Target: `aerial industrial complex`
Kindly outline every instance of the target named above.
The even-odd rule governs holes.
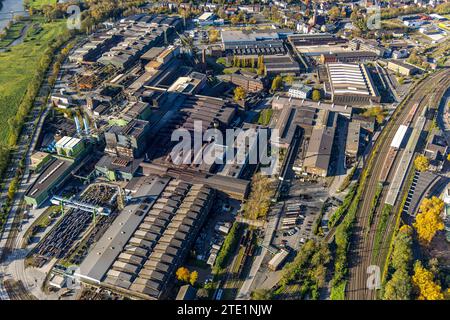
[[[448,17],[437,14],[440,5],[416,0],[412,14],[397,3],[380,3],[384,21],[390,28],[373,30],[363,26],[370,17],[369,4],[341,3],[330,1],[269,1],[246,4],[147,2],[130,5],[126,0],[117,11],[97,15],[93,3],[83,8],[83,31],[74,31],[65,50],[59,50],[42,81],[47,96],[33,99],[36,121],[26,121],[1,180],[0,299],[216,300],[361,299],[403,300],[426,297],[415,273],[429,271],[439,297],[448,297],[448,268],[450,264],[449,135],[450,72],[448,66]],[[383,290],[367,288],[367,267],[380,265]],[[47,16],[46,9],[37,9],[37,14],[58,22],[60,18]],[[48,5],[55,10],[67,9],[65,2]],[[411,287],[407,293],[399,292],[399,282]],[[403,265],[391,256],[407,257]]]

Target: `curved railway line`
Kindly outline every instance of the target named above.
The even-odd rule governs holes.
[[[384,166],[391,161],[395,168],[403,151],[398,152],[393,159],[389,160],[390,150],[390,143],[394,136],[400,125],[410,121],[414,123],[428,103],[428,99],[423,99],[433,91],[437,89],[437,93],[444,92],[450,84],[450,70],[446,69],[433,74],[416,86],[413,93],[406,102],[398,107],[392,118],[383,130],[382,137],[377,141],[371,170],[368,174],[368,178],[359,208],[357,213],[352,235],[351,240],[349,256],[349,282],[346,289],[346,298],[352,300],[364,300],[376,298],[376,290],[372,290],[368,289],[366,284],[368,276],[367,269],[372,263],[372,256],[374,248],[374,243],[376,231],[381,219],[381,210],[383,206],[379,205],[375,213],[372,224],[367,235],[364,230],[368,228],[371,204],[376,192],[376,189],[382,174],[387,175],[386,183],[384,184],[382,194],[380,198],[380,205],[384,203],[389,184],[392,180],[395,171]],[[398,207],[398,203],[393,209],[388,219],[386,230],[392,230],[392,223],[395,218]],[[411,120],[410,109],[415,108],[415,104],[419,105]],[[386,244],[388,231],[383,233],[382,244]],[[382,261],[383,254],[379,254],[376,260],[378,266]],[[381,252],[387,248],[382,247]]]
[[[4,282],[4,286],[7,291],[8,291],[10,299],[13,300],[37,300],[36,297],[29,293],[25,288],[22,282],[20,281],[9,280],[5,280]]]

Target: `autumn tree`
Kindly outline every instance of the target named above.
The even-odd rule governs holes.
[[[290,75],[288,75],[284,78],[284,82],[289,85],[292,85],[294,81],[294,76]]]
[[[272,185],[268,176],[258,173],[253,176],[251,186],[251,191],[249,196],[243,207],[244,211],[245,217],[251,219],[265,218],[269,209],[270,203],[270,199],[272,195]]]
[[[414,274],[412,280],[414,287],[417,292],[418,296],[418,300],[444,300],[444,295],[441,291],[441,286],[434,282],[434,276],[432,272],[423,267],[420,261],[417,261],[414,266]]]
[[[330,20],[335,21],[340,17],[341,12],[337,6],[336,6],[332,8],[328,11],[328,15],[330,19]]]
[[[251,296],[252,300],[270,300],[272,296],[271,292],[270,290],[262,289],[257,289],[251,293]]]
[[[196,271],[192,271],[194,272],[191,272],[189,281],[192,286],[194,286],[198,279],[198,272]]]
[[[239,86],[234,89],[234,99],[235,101],[239,101],[245,99],[246,95],[246,93],[245,89]]]
[[[271,91],[274,92],[278,90],[282,87],[282,77],[279,75],[278,75],[273,79],[271,87]]]
[[[312,100],[315,101],[319,101],[321,98],[321,94],[320,90],[316,89],[314,89],[312,93]]]
[[[409,300],[410,298],[412,286],[411,283],[411,278],[409,274],[412,258],[412,230],[408,225],[404,225],[399,230],[399,231],[395,237],[393,249],[391,257],[390,266],[395,270],[392,275],[391,279],[386,283],[383,298],[385,300]]]
[[[221,19],[226,19],[228,16],[225,11],[222,7],[220,7],[217,12],[218,17]]]
[[[386,300],[410,300],[412,286],[411,283],[411,278],[406,270],[400,269],[394,272],[391,279],[387,282],[385,287],[383,299]]]
[[[179,267],[176,272],[176,276],[179,281],[188,282],[189,282],[190,278],[190,273],[188,269],[184,267]]]
[[[406,268],[409,266],[412,260],[412,248],[411,250],[412,242],[412,236],[407,233],[400,231],[396,236],[392,253],[391,262],[392,267],[397,270],[399,269]]]
[[[433,196],[431,199],[425,198],[420,205],[419,212],[416,217],[415,221],[414,226],[417,232],[420,241],[426,244],[430,243],[437,231],[445,229],[444,228],[443,218],[441,214],[444,208],[444,202],[437,197]]]
[[[264,58],[263,56],[258,56],[258,60],[257,67],[258,67],[257,72],[258,75],[264,75],[265,71]]]
[[[422,172],[428,170],[429,166],[429,159],[424,155],[418,155],[414,161],[414,165],[417,170]]]
[[[219,35],[219,30],[212,28],[208,31],[209,41],[210,43],[214,43],[218,41]]]
[[[373,106],[375,107],[368,108],[362,115],[365,117],[375,117],[377,122],[377,123],[381,124],[383,122],[386,115],[386,111],[380,106]]]

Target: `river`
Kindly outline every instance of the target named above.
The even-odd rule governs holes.
[[[24,10],[23,5],[23,1],[21,0],[3,0],[2,3],[3,5],[1,10],[0,11],[0,30],[1,30],[7,25],[10,20],[12,20],[12,16],[11,11],[22,11]],[[24,15],[24,13],[23,12],[19,12],[14,14],[15,15]]]

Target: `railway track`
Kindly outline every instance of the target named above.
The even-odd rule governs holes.
[[[376,231],[380,220],[381,205],[378,207],[374,216],[373,222],[367,234],[364,232],[369,223],[370,209],[380,177],[384,172],[390,168],[385,167],[386,160],[389,156],[390,143],[394,136],[400,125],[408,121],[409,111],[416,104],[420,104],[412,120],[413,124],[429,101],[423,98],[436,89],[436,84],[440,88],[448,86],[450,75],[450,70],[443,70],[432,75],[417,85],[413,93],[406,102],[400,106],[384,129],[382,138],[377,141],[378,147],[375,152],[373,160],[373,165],[369,173],[367,182],[357,214],[350,245],[349,261],[350,265],[349,270],[349,281],[346,291],[346,297],[351,300],[364,300],[376,298],[376,290],[371,290],[367,288],[368,268],[372,263],[372,256]],[[391,182],[395,170],[391,170],[388,176],[387,181],[383,189],[380,203],[384,203],[389,182]],[[395,214],[391,214],[388,220],[387,229],[389,229]],[[393,162],[395,167],[398,162],[402,152],[399,152]],[[386,234],[384,234],[383,240],[385,240]],[[380,253],[379,257],[384,256]]]
[[[8,291],[10,299],[13,300],[37,300],[36,297],[29,293],[26,289],[21,281],[7,280],[4,281],[4,286],[7,291]]]
[[[391,237],[393,234],[396,223],[395,224],[397,217],[396,213],[403,208],[399,207],[403,205],[402,199],[405,192],[409,192],[404,188],[409,186],[404,185],[400,191],[399,194],[396,205],[392,208],[392,213],[389,218],[386,231],[383,235],[382,243],[386,244],[379,253],[372,261],[381,268],[385,263],[391,239]],[[444,78],[442,84],[434,93],[432,98],[434,99],[437,97],[438,101],[442,98],[447,90],[450,86],[450,78]],[[424,131],[428,132],[431,126],[431,122],[432,121],[428,120],[424,127]],[[424,101],[425,105],[433,103],[430,96],[430,100]],[[424,146],[418,146],[417,150],[421,151]],[[411,171],[411,167],[408,171],[406,179],[409,175]],[[383,249],[386,250],[383,253]],[[384,196],[382,200],[384,201]]]

